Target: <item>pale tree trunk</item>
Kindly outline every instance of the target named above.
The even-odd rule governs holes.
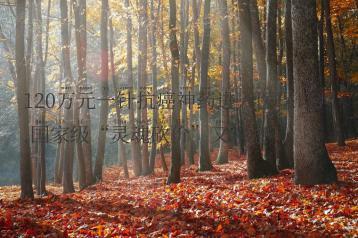
[[[115,71],[114,54],[113,50],[114,44],[114,34],[113,29],[112,18],[111,17],[109,21],[109,25],[110,33],[109,31],[110,39],[110,55],[111,75],[112,81],[115,94],[115,95],[119,95],[120,92],[117,83],[115,75]],[[119,161],[120,161],[123,168],[125,178],[129,178],[129,175],[127,163],[127,159],[125,155],[125,147],[124,142],[120,139],[118,142],[118,153]],[[118,126],[123,126],[121,121],[121,112],[119,104],[117,100],[116,103],[115,107],[116,113]]]
[[[170,34],[170,40],[171,62],[171,92],[173,96],[173,108],[171,118],[171,161],[170,172],[168,177],[167,184],[178,183],[180,182],[180,119],[180,113],[179,90],[179,58],[180,60],[178,44],[176,34],[176,0],[169,0],[170,10],[169,24]]]
[[[108,83],[108,22],[108,0],[102,0],[101,13],[101,28],[100,32],[101,38],[101,78],[100,89],[102,100],[101,99],[100,111],[99,132],[97,148],[97,155],[96,159],[95,164],[94,174],[96,181],[101,181],[103,173],[103,167],[105,151],[106,139],[106,130],[108,118],[108,90],[109,92]]]
[[[189,12],[189,2],[186,0],[181,0],[180,7],[181,11],[180,16],[180,53],[181,51],[180,58],[181,78],[180,83],[182,95],[186,95],[187,93],[186,86],[187,88],[188,69],[187,71],[188,63],[188,58],[187,54],[188,48],[188,40],[189,34],[188,30]],[[181,141],[180,140],[181,154],[181,164],[185,164],[186,137],[187,127],[187,106],[184,99],[181,106],[181,112],[182,126],[180,131],[181,135],[180,137]]]
[[[156,153],[157,153],[157,138],[156,134],[158,123],[158,116],[157,99],[156,94],[157,96],[157,40],[156,42],[157,25],[158,21],[157,20],[159,16],[159,12],[161,4],[161,1],[158,2],[158,8],[156,17],[155,15],[155,9],[154,0],[151,0],[150,5],[150,16],[151,22],[150,26],[151,26],[150,30],[151,36],[151,44],[152,56],[151,60],[152,82],[152,94],[155,95],[153,99],[154,109],[153,108],[152,127],[151,147],[149,164],[150,168],[150,174],[154,173]]]
[[[337,181],[336,169],[330,160],[324,143],[324,139],[322,119],[322,92],[323,94],[322,82],[318,79],[317,30],[316,26],[317,22],[316,7],[316,1],[296,0],[292,2],[292,18],[293,40],[293,62],[294,68],[293,72],[294,82],[294,152],[295,184],[314,184],[331,183]]]
[[[219,3],[221,22],[222,51],[223,58],[222,67],[222,80],[221,95],[222,99],[221,106],[221,135],[219,152],[217,160],[217,163],[222,164],[228,162],[229,136],[229,127],[230,105],[228,105],[228,95],[231,93],[230,88],[230,34],[228,18],[227,0],[219,0]]]
[[[267,163],[262,159],[261,155],[258,135],[253,97],[253,76],[252,41],[252,35],[250,13],[250,7],[249,0],[238,0],[240,9],[239,11],[240,25],[240,52],[240,68],[242,83],[242,93],[241,97],[242,107],[242,113],[245,131],[244,132],[247,154],[247,164],[248,176],[250,179],[263,177],[267,175]]]
[[[330,5],[330,0],[323,0],[323,2],[325,17],[327,37],[327,49],[329,65],[330,76],[331,84],[331,91],[332,95],[331,97],[333,122],[335,130],[336,137],[337,143],[340,147],[345,145],[345,138],[342,121],[342,110],[337,96],[338,92],[338,78],[336,66],[336,58],[334,42],[331,22]]]
[[[207,103],[209,92],[208,72],[209,62],[210,38],[210,33],[211,29],[210,24],[210,0],[205,0],[204,7],[204,11],[203,22],[204,28],[202,44],[201,56],[200,79],[199,93],[200,95],[200,109],[199,113],[200,121],[200,135],[199,158],[199,171],[204,171],[211,170],[212,166],[210,158],[209,145],[209,116],[207,108]]]
[[[82,126],[80,122],[80,111],[83,110],[79,108],[80,104],[80,98],[81,86],[83,89],[84,75],[84,63],[83,63],[85,59],[83,53],[84,53],[84,49],[82,40],[82,36],[83,32],[81,32],[81,27],[84,27],[82,19],[83,19],[83,14],[80,9],[79,2],[76,0],[73,1],[73,6],[75,21],[75,34],[77,54],[78,78],[76,85],[76,97],[77,99],[74,104],[75,109],[74,114],[74,125],[77,130],[82,130]],[[78,162],[79,176],[79,187],[82,191],[87,185],[86,180],[86,171],[85,164],[84,153],[81,140],[76,139],[76,149]]]
[[[42,103],[39,107],[42,107],[36,111],[38,124],[34,126],[41,128],[37,136],[39,136],[38,147],[39,148],[37,156],[36,171],[36,187],[37,195],[42,195],[46,193],[46,187],[45,189],[46,179],[46,173],[45,156],[46,144],[45,137],[46,135],[44,129],[46,124],[45,120],[46,116],[45,105],[46,104]],[[36,22],[35,27],[35,38],[36,42],[35,51],[36,55],[35,60],[36,60],[35,75],[35,79],[37,82],[37,89],[36,93],[40,93],[45,96],[45,77],[43,56],[42,39],[42,21],[41,2],[40,0],[36,0],[35,17]]]
[[[129,94],[133,96],[133,90],[134,86],[133,77],[132,51],[132,22],[130,10],[129,0],[125,0],[125,4],[127,11],[127,26],[126,24],[127,32],[127,53],[126,57],[127,65],[127,80],[129,88]],[[135,140],[131,140],[131,155],[134,166],[134,172],[135,176],[140,176],[142,169],[142,165],[140,159],[140,148],[139,141]],[[133,100],[129,104],[129,126],[131,136],[135,131],[135,126],[134,107]]]
[[[148,5],[147,0],[140,0],[139,3],[139,18],[138,41],[138,47],[139,51],[138,58],[138,95],[141,91],[143,95],[147,93],[147,47],[147,28],[148,16],[147,11]],[[149,175],[149,163],[148,142],[143,141],[141,146],[142,152],[142,175]],[[147,110],[147,106],[144,99],[141,105],[142,108],[138,108],[138,114],[141,114],[140,121],[139,119],[138,129],[148,127]]]
[[[294,103],[293,98],[294,94],[293,79],[293,59],[292,36],[292,28],[291,7],[291,0],[286,0],[285,13],[285,34],[286,56],[286,66],[287,88],[287,116],[286,133],[283,146],[284,148],[286,161],[279,161],[279,169],[288,168],[293,168],[293,127],[294,107]]]
[[[62,50],[62,57],[64,68],[65,87],[66,87],[65,93],[72,93],[67,88],[72,86],[73,80],[71,69],[70,54],[70,46],[68,22],[68,8],[66,0],[60,0],[61,20],[61,28]],[[71,193],[75,191],[73,181],[73,166],[74,146],[73,142],[69,141],[64,141],[61,143],[65,143],[63,158],[63,193]],[[70,103],[68,99],[64,105],[65,106],[64,113],[64,125],[69,131],[73,129],[73,107]]]
[[[32,185],[31,162],[29,140],[29,115],[28,110],[25,109],[26,105],[26,99],[24,93],[28,92],[28,89],[26,73],[25,48],[25,13],[26,1],[16,1],[16,34],[15,49],[16,71],[17,76],[16,89],[16,93],[18,109],[18,117],[20,140],[20,154],[21,158],[20,163],[20,174],[21,192],[20,199],[33,199],[34,197]]]

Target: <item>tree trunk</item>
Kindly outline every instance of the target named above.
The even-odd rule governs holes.
[[[83,51],[84,51],[82,43],[82,36],[83,32],[81,32],[81,27],[84,27],[82,19],[83,15],[81,12],[78,0],[74,0],[73,5],[74,14],[75,20],[75,34],[77,54],[78,75],[78,79],[76,83],[76,98],[80,98],[81,87],[83,89],[84,73],[84,63],[85,58],[83,56]],[[78,162],[79,174],[79,187],[82,191],[87,185],[86,181],[86,168],[83,148],[81,140],[76,140],[76,149]],[[76,110],[74,112],[74,125],[77,130],[82,130],[82,126],[80,123],[80,111],[83,110],[79,108],[80,104],[80,100],[76,100],[74,105]]]
[[[37,89],[36,93],[40,93],[45,96],[45,76],[43,56],[42,39],[42,21],[41,2],[40,0],[36,0],[35,18],[36,22],[35,27],[35,33],[36,45],[35,49],[36,57],[35,80],[37,81]],[[36,187],[37,195],[42,195],[46,193],[46,187],[45,189],[46,179],[46,167],[45,160],[46,142],[45,137],[46,135],[44,130],[40,129],[38,136],[40,140],[37,141],[39,148],[37,156],[36,173]],[[45,106],[43,102],[40,106],[42,108],[37,110],[37,120],[36,127],[41,128],[45,128],[46,124],[45,120],[46,116]]]
[[[220,0],[219,3],[221,22],[222,49],[223,60],[222,67],[223,65],[222,75],[221,98],[222,96],[221,115],[221,133],[220,146],[217,161],[217,163],[222,164],[228,162],[229,136],[229,127],[230,105],[227,104],[231,102],[226,101],[231,92],[230,89],[230,34],[228,18],[227,0]]]
[[[70,53],[70,48],[68,16],[68,8],[66,0],[60,0],[61,20],[61,28],[62,50],[62,57],[64,68],[65,87],[66,87],[65,93],[71,93],[71,90],[68,90],[72,87],[73,79],[71,70]],[[63,193],[71,193],[75,191],[73,181],[73,166],[74,146],[73,142],[69,140],[70,141],[64,141],[61,143],[65,143],[65,146],[63,158]],[[64,126],[70,130],[74,128],[73,121],[73,107],[70,103],[68,99],[65,104],[64,115]]]
[[[187,71],[188,63],[188,59],[187,55],[188,47],[188,41],[189,33],[187,29],[189,20],[189,2],[186,0],[181,0],[180,7],[181,10],[180,13],[180,58],[181,78],[180,83],[181,88],[180,89],[183,96],[187,94],[186,86],[187,88],[188,69]],[[181,134],[180,139],[181,139],[180,143],[181,151],[180,156],[181,154],[181,164],[185,164],[186,137],[187,127],[187,103],[183,99],[181,107],[181,112],[182,126],[180,132]]]
[[[163,147],[164,146],[160,145],[160,155],[162,167],[164,172],[168,171],[167,164],[166,164],[164,152]]]
[[[270,169],[273,174],[277,173],[276,164],[276,159],[278,154],[275,148],[275,128],[277,125],[276,96],[277,69],[277,55],[276,46],[277,36],[276,38],[277,25],[276,21],[277,17],[277,0],[268,0],[267,5],[268,12],[267,13],[266,41],[267,42],[266,53],[266,71],[267,69],[266,77],[265,108],[264,139],[263,143],[264,151],[264,159],[269,163]]]
[[[148,90],[147,89],[147,28],[148,16],[147,11],[148,5],[147,0],[140,0],[139,3],[139,18],[138,41],[138,48],[140,53],[138,55],[138,94],[142,92],[142,95],[146,95]],[[141,146],[142,152],[142,175],[149,175],[149,161],[148,142],[143,141]],[[141,108],[138,108],[138,115],[141,114],[140,118],[138,126],[138,129],[143,128],[148,126],[147,111],[147,106],[144,99],[141,104],[139,104]]]
[[[20,199],[33,199],[34,197],[32,186],[31,161],[29,141],[29,117],[28,110],[25,110],[26,104],[26,100],[24,92],[28,92],[28,86],[26,81],[26,77],[26,73],[25,50],[25,13],[26,1],[16,1],[16,34],[15,49],[16,71],[17,76],[16,89],[16,93],[18,109],[18,117],[20,140],[20,154],[21,158],[20,163],[20,172],[21,192]]]
[[[129,0],[125,0],[125,5],[127,9],[127,51],[126,59],[127,63],[127,78],[129,89],[129,95],[133,95],[134,82],[133,81],[133,75],[132,52],[132,22],[130,10]],[[140,176],[142,169],[142,165],[140,159],[140,146],[138,140],[131,140],[131,155],[134,166],[134,172],[135,176]],[[135,128],[134,105],[132,100],[129,104],[129,120],[130,134],[135,133],[136,128]]]
[[[331,90],[332,96],[331,100],[332,106],[333,122],[335,130],[337,143],[340,147],[345,145],[345,137],[343,129],[341,108],[339,102],[337,95],[338,91],[338,81],[337,83],[338,77],[336,67],[336,56],[335,52],[333,35],[331,23],[330,6],[330,0],[323,0],[323,4],[324,8],[326,24],[327,38],[327,48],[331,83]]]
[[[324,141],[322,118],[322,92],[323,94],[322,82],[318,80],[317,30],[316,26],[317,22],[316,15],[316,1],[296,0],[292,2],[293,52],[293,62],[294,68],[293,72],[294,82],[294,150],[295,184],[314,184],[331,183],[337,181],[337,177],[335,168],[328,156]]]
[[[291,0],[286,0],[285,13],[285,30],[286,34],[285,38],[286,52],[286,66],[287,88],[287,116],[286,133],[283,146],[284,148],[286,161],[279,161],[279,166],[278,164],[279,169],[289,168],[293,168],[293,127],[294,107],[294,103],[293,98],[294,94],[293,79],[293,59],[292,36],[292,28],[291,5]]]
[[[209,92],[208,72],[209,64],[210,37],[211,28],[210,25],[210,0],[205,0],[204,7],[204,16],[203,20],[204,30],[203,35],[201,56],[200,79],[199,93],[200,95],[200,109],[199,113],[200,121],[200,136],[199,159],[199,171],[204,171],[211,170],[212,168],[210,157],[209,146],[209,116],[207,108],[207,103]]]
[[[240,56],[240,68],[242,83],[242,93],[241,97],[242,105],[242,113],[245,131],[244,132],[247,154],[247,162],[248,176],[250,179],[255,178],[259,178],[267,175],[267,163],[262,159],[261,155],[256,122],[253,95],[253,70],[252,47],[252,37],[250,13],[250,9],[249,0],[239,0],[240,34],[241,39]]]
[[[111,75],[113,85],[113,89],[115,93],[115,95],[119,95],[120,93],[119,88],[117,84],[115,73],[114,53],[113,49],[114,45],[114,35],[112,22],[112,18],[110,18],[109,21],[109,25],[110,33],[109,31],[110,37],[110,55]],[[125,153],[125,147],[124,142],[120,139],[118,142],[118,153],[119,161],[120,161],[123,168],[125,178],[129,178],[129,175],[127,163],[127,159]],[[123,126],[122,124],[120,106],[118,102],[117,100],[115,106],[118,126]]]
[[[106,139],[106,130],[108,118],[108,100],[107,100],[109,88],[108,87],[108,28],[107,30],[108,24],[108,0],[102,0],[101,15],[101,76],[101,85],[100,83],[101,91],[101,95],[102,99],[100,109],[99,134],[98,139],[97,154],[95,166],[94,175],[97,182],[102,180],[103,167],[105,151]]]
[[[320,18],[318,23],[317,26],[318,31],[319,53],[319,79],[322,83],[323,87],[324,92],[325,90],[325,77],[324,73],[325,69],[325,64],[324,35],[323,29],[324,27],[324,13],[323,0],[321,0]],[[323,93],[322,96],[322,105],[323,103],[322,112],[324,133],[325,143],[327,140],[328,133],[327,128],[326,114],[325,97],[325,93]]]
[[[170,172],[168,177],[167,184],[176,183],[180,183],[180,113],[179,90],[179,61],[180,57],[176,34],[176,0],[169,0],[170,8],[169,26],[170,32],[170,49],[172,57],[171,62],[171,92],[173,96],[173,108],[171,117],[171,161]]]
[[[150,6],[151,30],[151,40],[152,58],[151,62],[152,78],[152,88],[153,86],[152,94],[157,96],[157,43],[156,38],[157,28],[156,26],[158,22],[157,20],[159,16],[159,10],[161,5],[161,1],[158,2],[158,7],[157,16],[155,16],[155,11],[154,0],[151,0]],[[156,132],[158,124],[158,117],[157,98],[158,97],[154,96],[153,101],[154,107],[153,111],[152,128],[151,146],[150,157],[149,166],[150,164],[150,174],[154,173],[156,153],[157,151],[157,136]]]

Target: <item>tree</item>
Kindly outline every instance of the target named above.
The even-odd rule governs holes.
[[[20,199],[33,199],[34,197],[32,185],[31,162],[29,140],[29,117],[28,110],[25,110],[25,106],[26,100],[24,92],[28,92],[28,88],[27,81],[26,73],[25,50],[25,43],[24,39],[25,35],[25,13],[26,1],[16,1],[16,34],[15,49],[16,71],[17,78],[16,87],[16,93],[18,112],[18,117],[20,140],[20,154],[21,158],[20,163],[20,168],[21,192]]]
[[[80,9],[79,2],[75,0],[73,2],[73,7],[75,19],[75,34],[77,54],[78,78],[76,85],[76,96],[80,99],[81,88],[83,87],[84,77],[84,67],[85,63],[84,52],[85,50],[83,46],[83,38],[81,28],[84,27],[83,22],[83,14]],[[76,149],[78,162],[79,174],[79,185],[80,189],[84,189],[87,185],[86,174],[85,156],[81,140],[76,140]],[[80,109],[78,109],[80,104],[79,100],[76,100],[75,105],[74,105],[77,110],[74,111],[74,123],[76,128],[80,128]]]
[[[73,78],[71,70],[70,49],[70,43],[68,17],[68,8],[66,0],[60,0],[61,22],[61,28],[62,50],[62,59],[64,67],[65,89],[66,94],[71,94],[71,86],[73,82]],[[73,181],[73,164],[74,148],[74,144],[70,141],[64,141],[61,143],[65,143],[64,155],[63,160],[63,193],[71,193],[75,191]],[[70,130],[74,128],[73,119],[73,106],[70,100],[66,100],[65,104],[64,115],[64,126]]]
[[[147,110],[147,106],[145,100],[145,96],[147,93],[147,53],[148,49],[147,44],[148,44],[147,37],[148,14],[147,11],[148,5],[147,0],[140,0],[139,3],[139,18],[138,41],[138,47],[139,51],[138,56],[138,88],[137,86],[138,94],[138,98],[140,98],[141,102],[139,105],[137,113],[138,113],[138,119],[139,124],[137,126],[139,130],[143,127],[148,127]],[[149,164],[148,143],[143,142],[141,146],[142,152],[141,157],[142,155],[142,175],[149,175]],[[140,94],[145,95],[143,100]]]
[[[151,25],[150,23],[151,29],[150,31],[151,37],[150,36],[151,41],[152,57],[151,61],[152,81],[152,86],[153,90],[152,93],[153,95],[157,95],[157,44],[156,38],[157,28],[156,26],[158,22],[157,20],[159,15],[159,11],[161,3],[161,1],[158,2],[158,9],[157,16],[155,16],[155,11],[154,0],[151,0],[150,5],[150,13]],[[156,129],[158,125],[158,109],[156,105],[157,105],[157,97],[153,97],[153,104],[155,105],[153,111],[152,128],[151,147],[149,165],[150,169],[150,173],[154,173],[155,163],[155,159],[157,150],[157,146]]]
[[[276,21],[277,17],[277,0],[267,0],[267,16],[266,39],[267,43],[266,52],[266,81],[265,104],[265,108],[264,139],[263,143],[264,147],[264,159],[268,162],[273,173],[277,173],[276,164],[276,159],[279,155],[275,147],[275,129],[278,125],[276,106],[276,99],[277,65],[277,58],[276,43],[277,39],[276,35],[277,27]]]
[[[100,108],[99,134],[98,139],[97,154],[95,166],[94,175],[97,181],[103,180],[102,179],[103,165],[105,152],[106,136],[106,130],[108,118],[108,100],[107,100],[109,88],[108,87],[108,28],[107,30],[108,24],[108,0],[102,0],[101,15],[101,28],[100,32],[101,38],[101,86],[100,84],[101,97],[105,100],[102,100]]]
[[[203,35],[201,55],[200,80],[199,92],[200,96],[200,109],[199,113],[200,121],[200,136],[199,159],[199,171],[206,171],[212,169],[209,150],[209,126],[208,124],[209,116],[207,108],[207,103],[209,91],[208,73],[209,63],[210,37],[210,33],[211,29],[210,24],[210,0],[205,0],[204,5],[204,13],[203,20],[204,30]]]
[[[278,164],[279,169],[289,168],[293,168],[293,127],[294,107],[294,103],[293,98],[294,94],[293,79],[293,62],[292,33],[292,29],[291,6],[291,0],[287,0],[285,7],[285,28],[286,36],[285,34],[286,56],[286,66],[287,88],[287,114],[286,133],[283,146],[285,152],[285,156],[283,161],[279,160],[279,166]]]
[[[180,113],[179,90],[179,58],[180,60],[178,44],[176,34],[176,0],[169,0],[170,15],[169,20],[170,40],[171,62],[171,92],[173,96],[173,108],[171,118],[171,164],[167,184],[176,183],[180,182],[180,144]]]
[[[36,0],[35,16],[36,22],[35,27],[35,37],[36,47],[35,45],[36,60],[35,75],[34,80],[36,80],[37,90],[35,93],[40,93],[45,96],[45,80],[44,61],[43,57],[42,36],[42,21],[41,2],[40,0]],[[36,185],[37,195],[42,195],[46,193],[46,187],[45,189],[46,179],[46,174],[45,153],[46,149],[45,132],[44,130],[39,130],[39,141],[35,141],[38,143],[38,154],[36,164]],[[46,112],[44,102],[42,102],[39,111],[35,114],[37,114],[37,125],[33,126],[39,126],[43,128],[45,127]]]
[[[112,18],[110,18],[109,21],[109,30],[110,30],[109,34],[110,38],[109,41],[110,45],[109,49],[110,55],[111,75],[113,86],[113,88],[116,96],[120,94],[119,86],[118,88],[117,81],[115,72],[114,53],[114,49],[113,51],[114,45],[114,33],[113,29]],[[122,166],[123,168],[125,178],[129,178],[128,166],[127,165],[127,160],[125,152],[125,146],[122,140],[118,140],[118,156]],[[117,100],[115,104],[115,106],[117,121],[118,125],[121,125],[121,113],[120,106],[118,100]]]
[[[127,41],[126,39],[127,45],[126,55],[127,71],[127,80],[129,88],[128,94],[133,95],[134,82],[133,81],[133,74],[132,51],[132,21],[129,9],[130,5],[129,0],[125,0],[125,4],[127,11],[127,21],[126,25],[127,31]],[[142,169],[142,165],[140,159],[140,146],[138,140],[131,140],[131,155],[134,165],[134,172],[135,176],[140,176]],[[130,132],[132,135],[135,131],[134,105],[131,101],[129,104],[129,126]]]
[[[317,25],[316,5],[316,1],[296,0],[292,2],[292,18],[293,40],[293,58],[294,96],[294,152],[295,184],[313,184],[332,183],[337,181],[336,169],[330,160],[324,142],[324,133],[322,121],[322,94],[323,92],[322,83],[318,78],[317,32],[316,23]]]
[[[257,130],[254,106],[253,97],[253,74],[252,35],[250,13],[250,5],[249,0],[238,0],[239,6],[239,14],[241,42],[240,53],[241,58],[240,61],[240,69],[242,81],[242,94],[241,96],[243,121],[245,130],[244,131],[245,141],[247,153],[247,162],[248,176],[250,179],[255,178],[259,178],[268,175],[267,170],[267,162],[262,159],[260,149]]]
[[[230,37],[228,17],[227,0],[220,0],[219,3],[221,22],[222,47],[223,63],[222,62],[223,67],[222,76],[222,85],[221,90],[222,94],[221,117],[221,134],[219,154],[218,153],[217,163],[221,164],[229,162],[228,161],[229,137],[229,122],[230,110],[227,99],[230,93]]]
[[[340,147],[345,145],[344,133],[342,121],[342,116],[341,107],[337,96],[338,86],[338,81],[337,83],[338,78],[336,66],[336,58],[334,42],[332,28],[331,23],[330,4],[330,0],[323,0],[323,5],[324,9],[326,26],[327,38],[327,49],[329,65],[330,78],[331,82],[331,94],[332,92],[331,101],[332,106],[333,122],[337,139],[337,143]]]
[[[181,78],[180,82],[182,95],[186,95],[187,93],[186,86],[187,88],[188,68],[188,58],[187,54],[188,48],[188,42],[189,34],[188,30],[189,14],[189,4],[187,0],[181,0],[180,5],[180,50],[180,60]],[[181,134],[180,139],[181,139],[180,143],[181,151],[181,163],[185,165],[185,155],[186,143],[187,121],[187,105],[184,99],[181,106],[181,111],[182,127],[180,132]]]

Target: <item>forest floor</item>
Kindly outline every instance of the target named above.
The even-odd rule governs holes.
[[[196,173],[197,166],[187,166],[182,169],[182,182],[176,185],[165,185],[166,174],[158,167],[155,175],[124,180],[120,167],[110,167],[105,170],[104,181],[74,194],[61,195],[61,187],[57,185],[48,185],[50,195],[30,201],[19,201],[19,187],[0,187],[0,237],[39,237],[47,235],[46,237],[111,237],[115,236],[160,237],[196,237],[200,236],[229,237],[249,237],[263,235],[274,237],[292,237],[301,236],[318,237],[337,236],[358,237],[358,226],[358,139],[340,148],[332,144],[326,145],[338,171],[339,182],[333,185],[299,186],[292,184],[293,170],[282,170],[279,175],[263,179],[251,180],[246,179],[246,161],[233,152],[230,153],[230,163],[226,165],[215,165],[212,172]],[[217,155],[214,151],[212,159]]]

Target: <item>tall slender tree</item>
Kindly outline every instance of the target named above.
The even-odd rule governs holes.
[[[293,125],[294,105],[293,98],[294,94],[293,79],[293,63],[292,32],[291,2],[291,0],[286,0],[285,11],[285,35],[286,57],[286,66],[287,88],[287,115],[286,132],[283,146],[285,151],[285,156],[286,160],[282,161],[280,160],[278,165],[280,169],[287,168],[293,168]],[[279,158],[282,159],[282,157]]]
[[[21,192],[20,199],[33,199],[34,196],[32,186],[31,161],[30,153],[29,138],[29,117],[28,110],[25,110],[26,104],[26,100],[24,92],[28,92],[28,87],[26,79],[26,73],[25,50],[25,43],[24,39],[25,35],[25,19],[26,1],[17,0],[16,3],[16,32],[15,49],[16,71],[17,78],[16,87],[16,92],[18,112],[18,119],[20,135],[20,154],[21,158],[20,163],[20,170]]]
[[[330,5],[330,0],[323,0],[323,5],[324,9],[326,26],[327,38],[327,49],[329,65],[330,78],[331,82],[331,94],[332,92],[331,98],[332,110],[333,122],[335,130],[337,143],[340,147],[345,145],[343,122],[342,117],[342,111],[337,94],[338,94],[338,78],[336,64],[336,56],[333,36],[331,20]]]
[[[266,40],[267,44],[266,51],[266,85],[265,100],[265,104],[264,143],[263,141],[264,149],[264,159],[268,162],[273,173],[277,173],[276,164],[276,159],[278,154],[275,148],[275,128],[278,122],[277,119],[276,104],[275,106],[276,96],[277,68],[277,53],[276,46],[277,36],[276,38],[277,24],[276,20],[277,18],[277,0],[267,0],[267,17]]]
[[[139,130],[148,126],[147,111],[147,106],[145,100],[147,92],[147,71],[148,39],[147,41],[148,33],[147,27],[148,25],[148,12],[147,14],[148,6],[148,0],[140,0],[139,3],[139,18],[138,41],[138,47],[139,51],[138,56],[138,93],[144,95],[143,99],[140,94],[139,97],[142,102],[139,105],[139,111],[137,112],[141,114],[140,120],[140,124],[137,126]],[[141,146],[142,152],[141,157],[142,155],[142,175],[149,175],[149,160],[148,143],[144,141]]]
[[[109,48],[110,56],[111,76],[112,82],[115,95],[119,95],[120,93],[120,89],[119,89],[116,77],[115,67],[114,54],[114,32],[112,20],[112,16],[109,20]],[[120,139],[118,142],[118,154],[119,160],[123,168],[125,178],[129,178],[129,174],[128,170],[127,161],[124,142]],[[116,101],[115,106],[117,120],[117,124],[120,125],[122,123],[120,106],[118,101]]]
[[[129,95],[133,95],[134,90],[133,74],[132,51],[132,21],[130,8],[130,4],[129,0],[125,0],[125,4],[127,11],[127,21],[126,25],[127,31],[127,35],[126,33],[127,38],[126,43],[127,41],[126,59],[127,67],[127,81],[129,89]],[[138,140],[131,140],[131,155],[134,166],[134,172],[135,176],[140,176],[142,169],[142,165],[140,159],[140,146]],[[136,127],[135,129],[135,125],[134,106],[133,101],[129,101],[129,128],[131,134],[135,133]]]
[[[188,48],[188,42],[189,34],[188,29],[189,15],[188,10],[189,12],[189,4],[187,0],[181,0],[180,5],[180,50],[180,71],[181,73],[180,88],[182,95],[187,95],[187,89],[188,67],[188,58],[187,54]],[[181,163],[184,164],[185,162],[186,139],[187,127],[187,105],[184,99],[181,106],[181,113],[182,125],[180,133],[181,133],[180,139],[181,139],[180,143],[181,151]]]
[[[102,176],[104,159],[105,152],[106,138],[106,130],[108,118],[108,100],[107,100],[109,88],[108,85],[108,12],[109,8],[108,4],[108,0],[102,0],[101,13],[101,27],[100,31],[101,39],[101,77],[100,90],[102,99],[100,107],[100,111],[99,132],[97,148],[97,155],[95,165],[94,175],[97,181],[102,180]]]
[[[316,1],[296,0],[292,2],[292,18],[293,40],[293,58],[294,96],[294,157],[295,179],[295,184],[312,184],[331,183],[337,181],[336,169],[330,160],[325,146],[324,141],[322,118],[322,94],[323,92],[322,83],[318,78],[318,61],[317,28]]]
[[[199,113],[200,121],[200,136],[199,159],[199,171],[204,171],[211,170],[212,166],[210,158],[209,145],[209,116],[207,108],[207,103],[209,92],[208,72],[209,64],[210,37],[211,26],[210,25],[210,8],[211,0],[205,0],[204,5],[204,13],[203,20],[204,30],[203,35],[201,55],[200,80],[199,92],[200,96],[200,109]]]
[[[258,135],[257,131],[256,120],[253,97],[253,74],[252,29],[250,15],[250,0],[238,0],[239,6],[239,23],[241,40],[240,55],[240,69],[242,81],[242,93],[241,97],[242,107],[242,113],[245,131],[244,132],[247,154],[247,164],[248,176],[250,179],[255,178],[259,178],[268,175],[267,166],[267,162],[262,159],[261,155]]]
[[[42,13],[41,2],[40,0],[36,0],[35,17],[36,22],[35,27],[35,39],[36,44],[35,49],[36,57],[35,78],[37,86],[37,90],[36,94],[39,93],[45,96],[45,79],[44,60],[43,55],[42,32]],[[35,141],[38,142],[38,150],[36,168],[36,190],[38,195],[42,195],[46,193],[46,190],[45,186],[46,182],[46,166],[45,162],[46,150],[45,130],[40,130],[37,136],[39,136],[39,140]],[[45,123],[46,114],[44,102],[39,106],[41,107],[37,112],[37,121],[39,125],[35,125],[45,128],[46,121]]]
[[[151,0],[150,5],[150,17],[151,21],[150,36],[152,55],[151,61],[152,81],[152,94],[157,95],[157,68],[157,39],[156,41],[157,26],[161,1],[158,1],[158,8],[157,15],[155,15],[155,7],[154,0]],[[155,164],[155,160],[157,149],[157,141],[156,130],[158,126],[158,114],[157,101],[157,97],[154,97],[153,102],[154,105],[152,123],[152,133],[151,142],[150,161],[149,160],[150,167],[150,173],[154,173]]]
[[[171,62],[171,89],[173,97],[173,108],[171,118],[171,163],[170,170],[167,182],[168,184],[180,182],[180,122],[180,113],[179,90],[179,59],[180,61],[179,49],[176,34],[176,0],[169,0],[169,20],[170,40]]]
[[[221,90],[222,94],[221,111],[221,132],[220,147],[218,156],[217,161],[220,164],[229,162],[228,161],[229,137],[229,126],[230,106],[228,100],[228,95],[231,94],[230,89],[230,39],[229,20],[227,5],[227,0],[219,0],[219,4],[221,21],[222,48],[223,61],[222,66],[223,66],[222,77],[222,83]]]
[[[71,94],[71,87],[73,82],[73,78],[71,70],[70,49],[70,45],[68,15],[68,6],[66,0],[60,0],[61,22],[61,28],[62,50],[62,59],[64,68],[65,90],[65,94]],[[63,177],[62,181],[63,185],[63,193],[71,193],[75,191],[73,181],[73,166],[74,146],[73,142],[69,141],[63,141],[65,144],[65,152],[63,156]],[[66,100],[65,104],[64,113],[64,126],[70,130],[74,128],[73,119],[73,106],[70,100]]]

